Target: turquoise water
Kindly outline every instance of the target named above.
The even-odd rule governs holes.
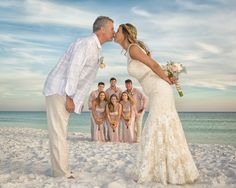
[[[205,112],[182,112],[179,113],[188,142],[193,143],[219,144],[231,144],[236,145],[236,113],[234,112],[231,113],[227,112],[211,112],[213,113]],[[45,112],[0,112],[0,127],[18,127],[22,128],[24,127],[40,129],[47,129],[46,114]],[[69,126],[69,131],[81,132],[88,133],[90,132],[90,112],[85,112],[80,115],[72,114],[70,119]],[[146,112],[144,119],[145,120],[147,116]]]

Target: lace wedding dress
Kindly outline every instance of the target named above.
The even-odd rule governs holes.
[[[147,66],[141,62],[132,59],[129,54],[129,47],[127,51],[128,65],[128,73],[139,81],[145,93],[149,98],[149,113],[142,132],[141,141],[137,155],[137,160],[132,175],[138,183],[153,181],[159,182],[163,184],[171,183],[172,184],[179,184],[192,183],[198,178],[199,174],[188,147],[181,123],[176,110],[171,86],[157,75]]]

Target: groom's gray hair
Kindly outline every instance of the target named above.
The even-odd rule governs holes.
[[[101,27],[105,27],[105,25],[109,22],[113,22],[111,23],[115,22],[110,18],[106,16],[99,16],[99,18],[98,16],[93,24],[93,31],[94,33],[101,29]]]

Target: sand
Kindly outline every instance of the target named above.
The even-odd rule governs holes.
[[[130,170],[135,160],[135,155],[137,148],[137,144],[129,144],[121,143],[117,144],[111,143],[99,143],[90,141],[89,134],[81,133],[69,133],[68,138],[70,162],[70,166],[76,177],[73,181],[61,177],[57,178],[51,177],[51,171],[47,130],[24,128],[0,128],[0,188],[12,188],[17,187],[23,188],[50,187],[93,188],[138,188],[165,187],[169,188],[180,187],[187,187],[191,188],[200,187],[226,187],[224,188],[236,187],[236,145],[222,145],[216,144],[212,145],[206,144],[189,144],[192,153],[197,166],[200,172],[200,176],[198,180],[195,184],[181,186],[171,185],[165,186],[161,184],[152,182],[153,183],[138,184],[130,178]]]

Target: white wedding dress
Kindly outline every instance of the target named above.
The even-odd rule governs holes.
[[[145,93],[149,98],[149,113],[142,132],[141,142],[138,150],[136,163],[132,173],[133,178],[139,183],[152,181],[159,182],[163,184],[171,183],[172,184],[179,184],[192,183],[198,178],[199,174],[188,147],[181,123],[176,110],[174,98],[171,86],[157,75],[147,66],[141,62],[132,59],[129,54],[129,47],[127,51],[128,65],[128,73],[139,81]],[[130,46],[136,44],[131,44]]]

